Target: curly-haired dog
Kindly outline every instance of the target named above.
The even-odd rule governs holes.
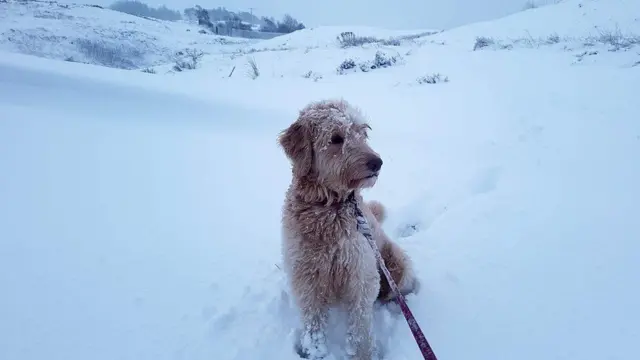
[[[404,293],[414,291],[417,285],[408,256],[383,232],[380,222],[385,218],[385,209],[380,202],[365,203],[360,194],[360,189],[372,187],[376,182],[383,162],[367,143],[367,132],[370,128],[360,112],[344,100],[325,100],[309,104],[300,111],[298,119],[280,134],[279,141],[286,155],[292,163],[292,181],[287,191],[283,211],[283,261],[296,303],[300,309],[303,323],[300,354],[319,360],[328,354],[325,338],[328,311],[331,307],[340,306],[348,311],[346,352],[352,359],[371,360],[376,354],[372,328],[373,306],[376,299],[391,300],[393,296],[386,281],[380,274],[373,251],[365,238],[356,229],[355,202],[362,209],[371,225],[376,242],[395,281]]]

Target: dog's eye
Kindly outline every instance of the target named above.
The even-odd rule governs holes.
[[[338,134],[334,134],[331,138],[331,144],[341,144],[344,142],[344,138],[340,135]]]

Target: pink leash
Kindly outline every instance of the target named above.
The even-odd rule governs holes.
[[[378,263],[384,274],[389,284],[391,289],[395,295],[395,299],[401,309],[411,331],[425,360],[437,360],[436,356],[412,313],[407,305],[404,297],[398,288],[389,271],[386,266],[374,239],[372,235],[371,229],[364,215],[360,209],[357,203],[355,203],[355,207],[357,218],[357,230],[366,238],[373,249]]]

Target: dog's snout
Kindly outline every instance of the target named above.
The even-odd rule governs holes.
[[[367,161],[367,166],[369,170],[376,172],[380,170],[382,166],[383,162],[381,158],[379,157],[374,157]]]

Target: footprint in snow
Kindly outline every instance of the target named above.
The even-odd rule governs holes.
[[[483,170],[475,179],[472,185],[472,191],[474,195],[478,195],[490,192],[494,190],[497,186],[498,181],[501,173],[501,168],[497,167],[491,167]]]

